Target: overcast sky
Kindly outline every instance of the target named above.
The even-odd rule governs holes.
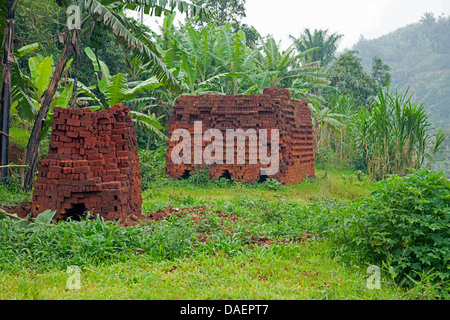
[[[418,22],[425,12],[433,12],[436,18],[441,15],[450,16],[450,0],[311,0],[307,1],[301,0],[246,0],[246,17],[243,22],[256,28],[263,37],[271,33],[277,41],[281,41],[282,48],[287,48],[290,44],[289,35],[298,36],[306,28],[313,29],[328,29],[330,34],[335,32],[344,35],[338,51],[351,48],[362,35],[367,39],[373,39],[412,23]],[[144,22],[156,31],[156,27],[161,24],[163,18],[158,18],[146,16]],[[138,17],[137,13],[130,12],[131,16]],[[176,17],[183,20],[184,15],[180,14]]]
[[[255,27],[263,36],[271,34],[278,40],[282,41],[282,48],[287,47],[290,43],[288,35],[298,36],[305,28],[316,29],[329,29],[329,33],[344,34],[339,50],[349,48],[357,42],[361,34],[367,39],[375,38],[412,23],[418,22],[425,12],[433,12],[436,18],[442,14],[450,16],[450,0],[312,0],[308,1],[294,0],[246,0],[246,11],[247,17],[244,22]]]

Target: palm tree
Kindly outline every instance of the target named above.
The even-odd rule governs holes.
[[[159,15],[163,12],[170,12],[176,10],[194,15],[209,16],[209,12],[207,9],[192,5],[184,1],[178,0],[161,1],[155,0],[56,0],[57,4],[66,9],[71,5],[79,6],[83,15],[81,19],[81,29],[70,30],[66,32],[64,49],[56,65],[48,88],[43,97],[39,112],[35,120],[28,145],[25,152],[23,164],[28,166],[27,173],[22,175],[22,185],[26,188],[31,186],[34,169],[40,144],[39,135],[43,125],[43,121],[46,117],[64,69],[73,52],[78,53],[80,44],[80,35],[91,30],[96,23],[101,23],[110,30],[118,39],[122,43],[129,47],[143,63],[149,63],[149,69],[154,76],[166,86],[169,90],[176,91],[182,90],[178,82],[164,64],[150,36],[143,32],[136,20],[126,18],[122,13],[124,9],[141,9],[150,14]]]
[[[326,149],[330,141],[331,133],[339,134],[340,135],[345,127],[345,124],[338,118],[345,118],[345,115],[338,113],[333,112],[329,107],[320,108],[320,104],[314,101],[308,104],[311,111],[312,121],[313,125],[314,135],[316,154],[321,157],[322,148]]]
[[[302,34],[297,38],[291,35],[289,36],[294,43],[294,45],[299,52],[303,52],[314,48],[318,48],[306,56],[307,60],[306,62],[320,62],[320,65],[325,67],[334,59],[334,55],[337,49],[340,40],[343,36],[336,33],[329,35],[328,30],[319,30],[315,29],[313,33],[307,27]]]
[[[248,59],[252,59],[256,65],[257,71],[251,78],[257,83],[260,91],[265,87],[281,87],[290,89],[293,94],[303,98],[312,99],[311,95],[314,89],[321,88],[328,86],[329,82],[324,76],[323,69],[316,62],[304,64],[302,62],[303,58],[316,49],[314,48],[295,54],[295,48],[292,44],[286,51],[281,52],[279,46],[272,36],[268,36],[256,50],[249,55]]]
[[[420,21],[421,23],[431,25],[436,21],[436,18],[435,18],[433,13],[429,12],[425,12],[421,18]]]

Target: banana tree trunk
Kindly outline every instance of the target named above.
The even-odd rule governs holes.
[[[14,17],[15,13],[15,1],[11,0],[7,0],[7,5],[8,9],[7,16],[7,25],[4,33],[3,46],[3,52],[2,69],[3,67],[2,84],[0,102],[0,129],[4,134],[0,134],[0,179],[2,182],[6,182],[8,175],[8,167],[3,167],[9,165],[9,124],[10,118],[9,118],[11,103],[11,86],[12,66],[14,63],[14,31],[15,21]]]
[[[43,122],[46,117],[62,76],[64,70],[69,59],[75,48],[79,34],[79,30],[74,30],[72,34],[68,33],[66,39],[64,50],[56,65],[48,88],[44,94],[38,114],[36,117],[29,141],[28,142],[24,157],[23,164],[28,166],[27,170],[22,172],[22,189],[30,189],[32,185],[35,168],[39,151],[40,141],[40,133],[43,126]]]

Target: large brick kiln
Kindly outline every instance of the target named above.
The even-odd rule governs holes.
[[[209,166],[209,174],[212,179],[225,177],[240,181],[259,181],[269,178],[276,179],[287,184],[293,184],[301,182],[306,175],[315,176],[314,161],[314,141],[311,114],[305,100],[292,100],[288,89],[273,89],[265,88],[262,95],[221,95],[209,94],[193,96],[185,95],[176,100],[169,122],[169,138],[178,129],[187,129],[191,136],[191,159],[182,163],[173,163],[172,158],[172,152],[177,145],[186,142],[181,138],[169,142],[166,165],[166,175],[176,179],[188,176],[196,166],[194,141],[199,132],[195,132],[195,122],[202,122],[201,136],[209,129],[219,129],[225,137],[227,129],[241,129],[245,131],[249,129],[254,129],[259,133],[261,129],[265,129],[269,132],[274,129],[279,129],[279,140],[271,140],[270,135],[267,139],[267,150],[271,151],[271,142],[279,142],[279,169],[276,174],[266,175],[260,170],[269,166],[253,160],[260,160],[260,154],[250,147],[250,139],[246,139],[245,146],[245,163],[214,163]],[[213,139],[202,141],[202,150],[212,143]],[[225,146],[223,152],[224,159],[226,154]],[[237,146],[233,152],[237,153]],[[258,149],[262,146],[258,144]]]
[[[140,214],[142,205],[141,188],[141,172],[137,150],[137,140],[136,133],[128,107],[119,104],[106,110],[101,110],[94,112],[89,109],[68,109],[58,108],[54,109],[50,149],[48,155],[43,159],[38,167],[38,177],[36,182],[32,200],[33,217],[47,209],[57,210],[55,219],[60,220],[69,217],[76,219],[87,210],[99,215],[106,220],[124,220],[132,214]]]

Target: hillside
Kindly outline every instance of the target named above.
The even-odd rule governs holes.
[[[450,129],[450,17],[436,19],[429,17],[418,22],[399,29],[376,39],[370,40],[361,39],[353,48],[362,59],[362,63],[365,69],[370,71],[373,57],[377,56],[385,63],[391,67],[391,87],[399,89],[404,92],[409,87],[417,102],[424,103],[429,112],[434,127],[440,127]]]

